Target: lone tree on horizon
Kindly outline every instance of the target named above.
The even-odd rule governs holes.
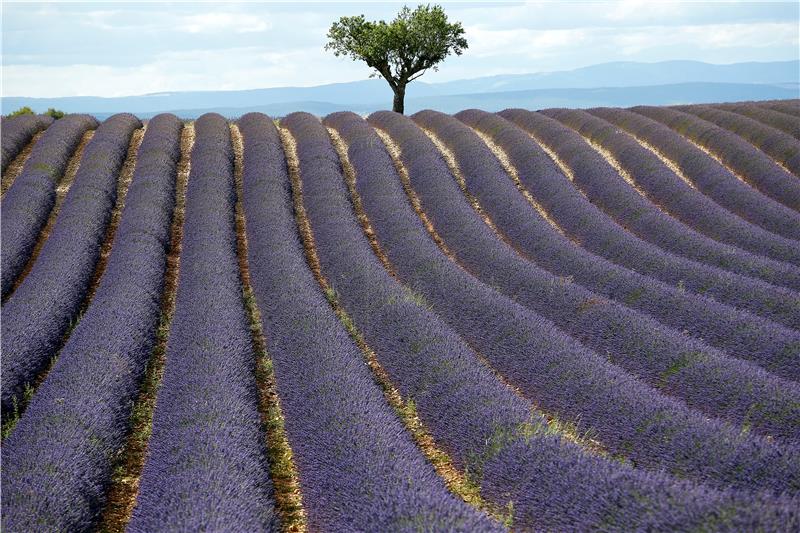
[[[407,84],[423,75],[429,69],[438,70],[438,65],[450,54],[460,55],[468,46],[461,23],[449,23],[442,6],[421,5],[412,10],[405,5],[394,20],[388,23],[382,20],[377,22],[366,21],[364,15],[341,17],[338,22],[333,23],[327,35],[329,40],[324,49],[332,50],[335,56],[350,56],[353,60],[362,61],[375,70],[369,77],[383,76],[394,92],[393,112],[404,113],[404,99]]]

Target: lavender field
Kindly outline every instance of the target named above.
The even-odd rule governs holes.
[[[2,528],[3,532],[314,531],[800,531],[800,99],[665,107],[569,109],[396,113],[267,116],[252,112],[232,121],[212,112],[190,122],[165,113],[146,120],[124,112],[101,121],[87,115],[2,118],[1,260],[2,282]]]

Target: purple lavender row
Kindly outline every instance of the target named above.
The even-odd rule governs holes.
[[[589,109],[590,113],[612,123],[638,138],[648,143],[676,165],[692,182],[699,191],[711,198],[717,203],[742,218],[767,230],[785,237],[795,239],[800,238],[800,215],[782,204],[760,193],[740,180],[727,169],[683,137],[668,127],[659,122],[628,110],[612,108]]]
[[[287,433],[298,472],[309,529],[316,531],[492,530],[494,524],[452,496],[416,447],[383,396],[355,343],[335,316],[307,265],[294,219],[289,178],[278,132],[269,117],[252,113],[238,120],[244,139],[244,201],[251,282],[261,314],[269,354],[272,359]],[[291,115],[283,121],[298,138],[301,175],[307,185],[313,181],[317,161],[308,159],[318,148],[306,135],[304,116]]]
[[[9,188],[2,202],[0,230],[2,245],[0,253],[2,288],[2,299],[6,298],[16,280],[23,270],[31,255],[41,230],[45,225],[55,201],[57,183],[62,176],[71,156],[80,143],[85,131],[97,127],[97,120],[87,115],[69,115],[50,126],[33,148],[20,174]]]
[[[26,384],[31,384],[55,354],[77,315],[90,284],[116,200],[118,177],[127,154],[131,135],[142,124],[131,114],[119,114],[111,117],[99,126],[95,135],[86,147],[74,183],[68,192],[53,230],[44,245],[31,271],[3,307],[2,334],[2,410],[13,408],[13,398],[21,393]]]
[[[783,169],[762,152],[737,135],[693,115],[672,109],[647,106],[638,106],[630,110],[663,123],[684,136],[704,147],[717,157],[726,165],[746,179],[750,185],[765,195],[796,211],[800,209],[800,182],[789,172]]]
[[[738,217],[686,183],[663,163],[655,154],[643,147],[632,137],[608,122],[581,110],[552,109],[541,112],[566,125],[609,152],[625,171],[629,173],[639,189],[643,191],[647,198],[692,229],[710,238],[774,260],[769,267],[785,280],[784,284],[800,289],[800,256],[800,242],[779,236]]]
[[[763,106],[794,117],[800,117],[800,99],[793,99],[789,100],[782,100],[762,102],[758,103]]]
[[[608,354],[610,360],[667,394],[681,398],[692,408],[789,440],[800,440],[800,384],[776,378],[752,364],[736,360],[659,323],[654,319],[563,279],[521,257],[512,247],[499,239],[470,206],[453,179],[429,180],[432,172],[446,176],[448,170],[439,164],[421,179],[419,174],[412,177],[412,185],[448,248],[469,271],[510,298],[538,313],[598,353]],[[522,197],[492,153],[473,131],[455,118],[434,111],[423,111],[413,116],[414,121],[431,131],[449,147],[462,171],[468,190],[477,196],[483,209],[503,228],[527,234],[526,250],[569,265],[570,256],[560,251],[555,234]],[[655,295],[653,304],[664,306],[661,316],[674,311],[667,302]],[[792,377],[800,379],[796,363],[780,368]],[[529,219],[539,219],[539,227],[516,222]],[[730,327],[719,327],[718,334],[730,333]],[[641,298],[646,286],[634,286]],[[772,338],[765,333],[763,340],[771,344]],[[607,273],[599,273],[598,277],[610,280]],[[768,362],[773,354],[760,355]],[[563,242],[562,248],[578,249]],[[618,281],[614,284],[618,292],[622,291]],[[770,413],[754,414],[763,408]],[[687,312],[686,323],[693,316]],[[800,344],[800,333],[794,339]]]
[[[765,125],[779,130],[791,136],[796,139],[800,139],[800,122],[798,118],[752,102],[745,102],[741,103],[716,104],[711,107],[730,111],[753,119]]]
[[[702,265],[685,266],[681,275],[662,267],[664,260],[659,257],[656,267],[676,285],[684,285],[691,290],[794,328],[800,327],[800,296],[796,292],[745,276],[761,276],[770,280],[781,281],[779,276],[768,268],[769,261],[712,240],[693,231],[661,211],[622,180],[616,170],[577,133],[555,120],[540,113],[534,113],[524,110],[505,110],[499,114],[548,144],[563,162],[573,170],[574,185],[588,198],[626,229],[615,233],[627,231],[668,251],[706,263]],[[606,240],[594,244],[585,239],[581,245],[599,247],[603,255],[643,273],[648,273],[640,256],[620,257],[619,251],[607,248],[617,243]],[[586,219],[571,222],[582,226],[587,224]],[[527,185],[535,192],[538,188],[536,183]],[[722,268],[736,272],[725,272]]]
[[[695,115],[740,136],[781,164],[796,176],[800,176],[800,141],[776,128],[765,125],[754,119],[733,112],[704,105],[696,106],[674,106],[675,109]]]
[[[0,171],[5,172],[6,168],[11,162],[31,140],[35,134],[51,125],[54,119],[47,115],[21,115],[3,119],[0,131],[0,143],[2,155],[0,157]]]
[[[228,125],[221,115],[209,113],[195,121],[195,142],[192,149],[176,306],[169,334],[164,373],[157,397],[152,430],[135,508],[127,531],[136,532],[169,531],[254,531],[278,530],[263,434],[258,410],[255,377],[255,358],[245,310],[237,259],[234,211],[235,199],[232,149]]]
[[[318,180],[304,182],[304,198],[312,224],[317,252],[328,279],[336,281],[336,292],[392,380],[405,398],[413,399],[419,416],[439,444],[445,447],[459,469],[473,474],[472,480],[480,483],[481,492],[500,508],[512,503],[514,528],[583,529],[597,527],[608,513],[619,512],[614,528],[666,528],[668,524],[679,523],[684,527],[710,525],[724,505],[713,492],[642,471],[592,455],[548,432],[545,421],[532,405],[498,382],[467,345],[388,273],[376,258],[354,216],[336,155],[329,149],[320,154]],[[348,156],[356,175],[356,188],[367,197],[376,198],[384,212],[398,209],[391,199],[404,199],[391,159],[373,129],[360,116],[347,112],[327,116],[323,123],[336,129],[348,146]],[[756,509],[759,522],[765,508],[750,504],[742,512],[742,519]],[[321,145],[327,135],[321,125],[313,133]],[[640,502],[633,494],[648,494]]]
[[[559,330],[549,321],[477,280],[447,258],[419,224],[404,197],[394,197],[391,210],[385,207],[386,201],[363,194],[362,200],[378,239],[404,284],[423,295],[436,313],[468,343],[486,358],[498,372],[546,411],[576,425],[579,431],[592,431],[609,451],[626,456],[639,466],[654,470],[662,470],[720,488],[768,489],[776,493],[800,491],[800,451],[793,445],[779,446],[762,437],[744,433],[729,424],[708,419],[676,400],[664,396]],[[377,112],[368,118],[372,125],[386,131],[400,147],[402,161],[415,181],[452,179],[440,155],[425,134],[407,117],[388,112]]]
[[[159,314],[170,225],[175,198],[176,163],[180,155],[180,122],[174,115],[159,115],[150,120],[138,154],[135,171],[108,265],[92,303],[63,348],[55,364],[12,433],[3,444],[3,529],[8,532],[45,530],[64,531],[90,531],[103,505],[112,467],[112,461],[124,444],[133,402],[154,343]]]
[[[492,178],[497,171],[467,169],[472,191],[503,234],[525,257],[558,276],[574,280],[593,291],[653,317],[670,327],[690,335],[735,357],[754,361],[778,375],[797,380],[798,374],[797,354],[799,341],[797,332],[701,295],[702,289],[731,277],[726,272],[722,278],[711,268],[667,253],[649,243],[641,241],[618,226],[577,191],[561,173],[557,166],[524,131],[500,116],[477,110],[459,112],[456,117],[487,136],[503,150],[516,170],[520,180],[542,206],[546,213],[566,234],[561,235],[522,197],[506,177]],[[472,150],[483,152],[486,166],[495,158],[478,144],[472,142]],[[686,285],[688,291],[680,288],[681,279]],[[569,238],[580,241],[576,246]]]

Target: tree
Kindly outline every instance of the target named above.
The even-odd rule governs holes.
[[[405,5],[392,23],[366,21],[364,15],[344,17],[333,23],[327,35],[329,42],[325,45],[325,50],[332,50],[335,56],[348,56],[357,61],[362,61],[375,70],[370,77],[383,76],[394,92],[393,110],[400,113],[404,112],[404,99],[407,84],[423,75],[429,69],[438,70],[438,65],[450,54],[460,55],[468,46],[462,25],[458,22],[450,24],[441,6],[420,5],[413,11]]]
[[[56,109],[51,107],[43,114],[51,116],[53,119],[57,120],[64,117],[65,116],[65,112]]]
[[[8,117],[12,117],[22,115],[29,115],[35,114],[33,110],[29,107],[28,106],[24,106],[10,113],[9,113]]]

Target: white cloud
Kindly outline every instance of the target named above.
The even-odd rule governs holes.
[[[244,13],[222,12],[210,12],[181,17],[176,26],[176,30],[193,34],[208,33],[220,33],[224,32],[245,33],[263,32],[271,28],[271,23],[263,17]]]

